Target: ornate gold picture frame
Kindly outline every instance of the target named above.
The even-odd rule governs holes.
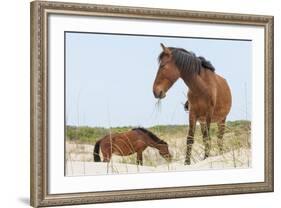
[[[262,192],[272,192],[274,187],[273,172],[273,92],[273,16],[267,16],[244,14],[236,14],[194,11],[175,10],[152,8],[138,8],[118,6],[84,4],[76,3],[68,3],[35,1],[31,3],[31,149],[31,205],[34,207],[99,203],[129,201],[161,199],[205,196],[235,194],[255,193]],[[68,193],[51,191],[50,186],[51,182],[50,165],[53,161],[50,149],[50,138],[52,134],[50,126],[50,94],[52,82],[50,79],[50,72],[55,73],[57,72],[51,69],[49,62],[50,52],[49,47],[51,26],[50,19],[51,15],[72,17],[74,18],[93,17],[125,19],[136,21],[159,21],[163,24],[170,22],[183,24],[188,23],[201,24],[205,24],[211,27],[214,25],[239,26],[257,28],[263,31],[264,40],[261,44],[263,48],[264,70],[264,93],[263,97],[264,103],[263,121],[264,127],[263,142],[263,149],[264,157],[262,162],[264,179],[261,181],[250,181],[236,183],[204,184],[185,186],[167,186],[152,188],[123,189],[79,191],[82,189],[73,190]],[[65,82],[62,78],[61,83]]]

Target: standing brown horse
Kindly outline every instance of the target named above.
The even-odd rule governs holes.
[[[210,152],[210,136],[209,132],[210,128],[210,123],[214,122],[218,123],[218,144],[221,154],[223,150],[223,137],[226,118],[231,108],[231,103],[232,101],[230,89],[225,79],[215,73],[215,69],[210,62],[203,57],[198,57],[193,53],[181,48],[165,47],[161,42],[161,46],[163,50],[159,56],[159,63],[160,65],[153,86],[153,91],[155,98],[161,99],[165,97],[167,92],[172,85],[176,82],[178,78],[182,78],[189,89],[188,95],[189,123],[189,130],[187,140],[187,146],[185,164],[190,165],[191,161],[191,156],[192,146],[194,142],[194,137],[196,122],[199,121],[201,126],[205,149],[205,155],[204,159],[208,157]]]
[[[130,131],[123,133],[116,133],[111,135],[107,135],[103,138],[97,141],[94,148],[94,162],[100,162],[101,160],[99,153],[100,148],[103,155],[103,162],[109,162],[113,154],[123,156],[127,156],[132,154],[137,153],[137,164],[143,165],[143,161],[142,152],[149,146],[158,149],[161,156],[170,162],[171,156],[168,149],[168,144],[164,141],[160,139],[154,134],[146,129],[142,128],[135,128]]]

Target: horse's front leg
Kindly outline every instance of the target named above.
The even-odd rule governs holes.
[[[211,117],[207,117],[206,122],[207,123],[200,123],[201,127],[201,129],[203,136],[203,140],[205,148],[205,152],[204,159],[208,158],[210,154],[211,142],[210,131]]]
[[[196,117],[194,113],[190,112],[189,119],[189,130],[187,140],[187,147],[186,152],[185,165],[189,165],[191,164],[191,160],[192,146],[194,142],[194,136],[196,125],[197,118]]]
[[[143,165],[143,158],[142,151],[138,151],[140,152],[137,152],[137,165]]]

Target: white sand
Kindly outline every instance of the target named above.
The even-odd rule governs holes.
[[[110,163],[98,162],[93,162],[92,154],[83,154],[83,152],[76,152],[68,155],[73,155],[71,161],[69,156],[67,157],[66,170],[66,175],[69,176],[94,175],[107,174],[119,174],[136,173],[155,172],[178,171],[217,169],[240,168],[249,168],[251,165],[251,154],[250,150],[244,149],[240,149],[234,151],[228,152],[222,155],[214,156],[210,157],[205,160],[201,158],[197,159],[197,161],[193,161],[191,165],[184,165],[184,159],[179,160],[168,163],[166,162],[156,166],[141,166],[132,164],[122,163],[119,156],[115,156]],[[93,147],[90,145],[83,145],[86,147],[82,147],[83,151],[88,148],[92,151]],[[77,147],[72,147],[76,149],[77,151]]]

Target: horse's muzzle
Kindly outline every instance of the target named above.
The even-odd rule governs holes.
[[[154,90],[153,93],[154,93],[154,97],[158,99],[162,99],[165,98],[166,94],[163,90],[158,90],[160,91]]]
[[[165,156],[166,161],[171,162],[172,160],[172,155],[170,154],[166,155]]]

